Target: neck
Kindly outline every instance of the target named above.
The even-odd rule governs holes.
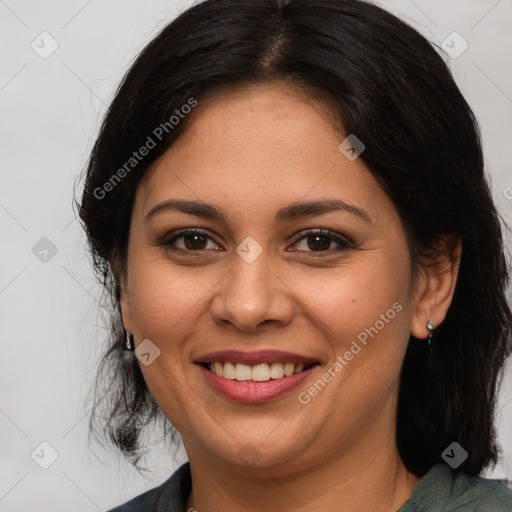
[[[394,512],[409,498],[419,479],[405,468],[398,454],[393,435],[362,446],[356,446],[348,453],[333,455],[330,459],[305,470],[295,471],[272,468],[253,470],[242,469],[224,464],[218,460],[206,460],[203,454],[197,453],[192,450],[189,454],[193,485],[192,491],[187,502],[186,510],[217,512],[228,510],[248,510],[252,512],[279,510],[290,512],[303,511],[343,510],[347,512],[362,512],[378,510],[385,512]]]

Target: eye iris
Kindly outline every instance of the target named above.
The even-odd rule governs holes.
[[[308,246],[311,250],[316,251],[326,250],[329,248],[331,240],[327,237],[322,235],[310,235],[308,238]]]
[[[185,247],[189,250],[200,249],[204,249],[207,244],[207,237],[203,235],[199,234],[187,234],[183,236],[184,240]]]

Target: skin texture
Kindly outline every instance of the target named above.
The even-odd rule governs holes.
[[[444,320],[456,282],[460,248],[446,252],[414,275],[405,233],[396,208],[360,159],[349,161],[337,147],[346,136],[335,129],[326,104],[277,85],[261,85],[200,101],[183,135],[148,171],[137,191],[132,217],[126,271],[120,277],[122,288],[121,303],[124,326],[137,343],[149,338],[162,352],[150,366],[141,365],[145,380],[161,409],[182,436],[191,466],[194,487],[186,506],[199,510],[297,510],[394,511],[407,500],[419,479],[407,471],[399,458],[394,437],[399,374],[409,337],[426,338],[429,318],[436,327]],[[231,401],[212,391],[194,361],[208,352],[227,349],[250,351],[269,349],[290,351],[314,358],[321,364],[300,388],[268,403],[248,404]],[[298,393],[307,389],[351,347],[351,342],[397,302],[403,307],[307,405],[299,403]],[[276,211],[292,203],[335,198],[365,211],[369,221],[346,210],[273,222]],[[144,220],[149,210],[168,199],[182,199],[216,205],[227,215],[223,222],[167,209]],[[326,229],[352,242],[348,248],[322,237],[323,253],[304,235],[306,229]],[[250,235],[261,245],[262,253],[249,264],[235,250]],[[178,238],[174,243],[181,252],[165,244],[179,228],[198,228],[208,236],[195,246],[193,237]]]

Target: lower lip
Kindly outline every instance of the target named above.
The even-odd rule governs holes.
[[[203,366],[198,364],[199,369],[203,374],[208,384],[218,393],[226,398],[241,402],[254,403],[271,401],[284,395],[300,385],[303,381],[309,377],[317,365],[315,365],[297,374],[287,377],[262,382],[248,381],[239,381],[222,378],[211,372]]]

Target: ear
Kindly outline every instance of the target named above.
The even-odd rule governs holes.
[[[417,278],[415,298],[415,304],[411,321],[411,334],[415,337],[421,339],[427,338],[429,334],[427,327],[428,320],[432,321],[434,328],[438,326],[445,320],[448,309],[452,301],[456,285],[462,252],[462,245],[460,240],[456,240],[452,237],[445,236],[440,239],[437,245],[435,254],[422,263]]]
[[[119,302],[120,309],[123,325],[125,330],[130,333],[133,333],[133,328],[131,318],[131,311],[130,304],[127,281],[127,274],[126,269],[116,260],[112,260],[111,265],[112,271],[119,286],[120,297]]]

